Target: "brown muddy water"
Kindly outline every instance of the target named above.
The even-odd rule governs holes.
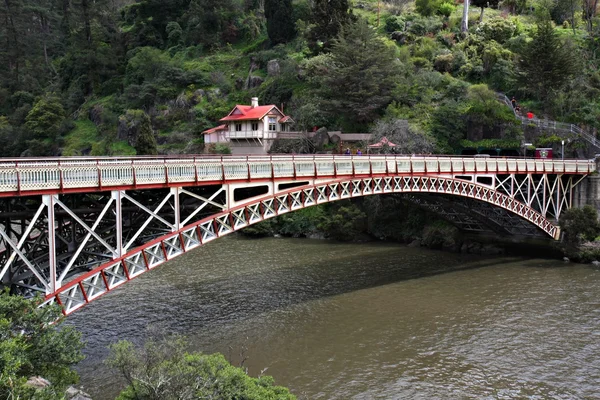
[[[270,238],[257,240],[229,237],[211,243],[147,273],[66,318],[84,333],[87,359],[78,366],[84,388],[96,400],[113,399],[124,383],[103,364],[109,344],[125,338],[141,344],[149,334],[148,327],[157,327],[188,336],[193,350],[223,353],[237,364],[243,351],[248,358],[244,363],[253,377],[265,369],[281,385],[289,387],[300,399],[600,399],[600,271],[588,266],[541,259],[479,258],[386,244],[341,244],[315,240]]]

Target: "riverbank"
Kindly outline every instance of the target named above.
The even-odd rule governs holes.
[[[563,250],[551,239],[504,235],[482,232],[476,234],[463,232],[440,216],[400,197],[392,196],[368,197],[325,204],[289,213],[244,229],[239,233],[249,237],[271,237],[275,236],[329,239],[344,242],[385,242],[406,244],[411,247],[422,247],[456,253],[486,255],[509,255],[561,259],[565,256]]]

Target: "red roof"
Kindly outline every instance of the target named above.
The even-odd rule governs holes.
[[[267,105],[254,107],[246,105],[236,105],[234,109],[229,113],[229,115],[219,120],[222,121],[228,121],[251,120],[257,120],[261,119],[271,111],[274,109],[283,116],[285,115],[275,106],[273,105]]]
[[[279,123],[293,122],[293,121],[290,116],[285,116],[279,120]]]
[[[201,133],[205,134],[209,134],[217,132],[217,131],[226,130],[228,129],[227,125],[223,124],[224,125],[220,125],[214,128],[209,129]]]

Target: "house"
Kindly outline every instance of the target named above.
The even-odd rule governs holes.
[[[225,143],[230,146],[233,154],[266,154],[270,149],[275,139],[281,138],[290,132],[289,128],[294,122],[291,117],[287,116],[274,105],[258,105],[258,98],[253,97],[250,105],[236,105],[230,113],[220,120],[223,124],[203,132],[205,144]]]

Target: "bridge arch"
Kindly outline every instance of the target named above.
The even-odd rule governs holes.
[[[560,235],[559,228],[537,211],[523,203],[499,191],[476,183],[454,178],[431,176],[398,176],[375,177],[348,177],[322,181],[296,187],[266,196],[248,199],[245,203],[201,219],[130,250],[120,257],[105,263],[84,274],[77,277],[45,297],[49,303],[55,301],[62,305],[64,313],[69,314],[106,293],[165,262],[214,240],[259,222],[290,212],[320,204],[351,198],[382,194],[403,193],[434,193],[465,197],[485,202],[504,209],[528,221],[555,239]]]

